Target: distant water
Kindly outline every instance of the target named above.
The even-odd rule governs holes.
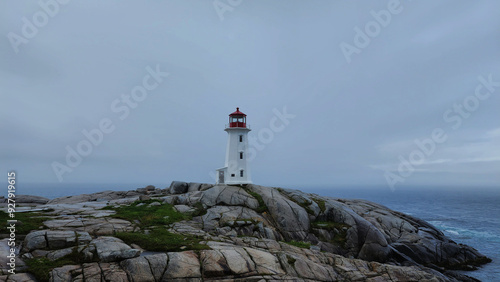
[[[400,188],[393,192],[388,188],[321,188],[289,187],[329,197],[364,199],[379,203],[395,210],[426,220],[441,230],[450,238],[456,242],[465,244],[474,247],[483,254],[491,258],[493,262],[473,272],[464,272],[464,274],[474,277],[483,281],[500,281],[500,187],[487,189],[445,188]],[[27,194],[43,196],[49,198],[54,198],[63,196],[93,193],[108,190],[133,190],[151,184],[159,188],[169,187],[169,183],[118,184],[32,184],[21,184],[17,188],[17,194]]]

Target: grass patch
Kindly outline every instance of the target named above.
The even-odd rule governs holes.
[[[329,241],[331,243],[345,247],[345,244],[347,240],[347,231],[350,226],[346,224],[342,223],[335,222],[329,221],[316,221],[311,223],[311,228],[322,229],[327,230],[334,235],[332,239],[330,240],[326,240],[326,238],[321,238],[324,236],[320,236],[321,240],[325,241]],[[319,235],[321,234],[317,234],[315,235]]]
[[[191,235],[184,235],[172,233],[168,231],[163,227],[151,229],[148,235],[143,232],[134,232],[130,233],[124,232],[117,233],[115,236],[123,240],[125,243],[130,244],[134,243],[149,251],[173,251],[171,252],[186,250],[199,250],[208,249],[208,245],[200,244],[201,239]]]
[[[174,209],[173,205],[167,204],[163,204],[155,206],[150,206],[151,203],[160,202],[159,200],[149,200],[145,201],[136,201],[130,205],[117,207],[106,207],[104,209],[115,210],[116,214],[110,216],[117,218],[128,220],[132,222],[139,222],[139,227],[144,228],[157,225],[166,225],[183,220],[190,219],[190,216],[179,212]]]
[[[100,209],[103,210],[114,210],[117,208],[112,205],[108,205]]]
[[[299,202],[292,198],[287,198],[290,200],[294,202],[305,210],[308,214],[313,215],[315,215],[314,211],[310,208],[310,204],[312,203],[303,203]]]
[[[108,209],[115,210],[116,214],[112,215],[113,217],[127,220],[133,222],[140,222],[136,225],[141,229],[136,232],[119,232],[115,234],[115,237],[122,239],[125,243],[130,244],[134,243],[149,251],[173,251],[209,249],[206,245],[200,243],[201,239],[195,236],[176,234],[168,231],[166,226],[179,221],[192,219],[192,216],[203,215],[206,211],[201,203],[195,206],[195,211],[191,214],[184,214],[179,212],[174,209],[173,205],[165,204],[150,206],[151,203],[158,202],[160,200],[149,200],[145,201],[137,201],[128,206],[112,207],[113,208],[105,207]],[[150,230],[148,234],[143,231],[146,229]]]
[[[54,261],[52,261],[45,257],[39,258],[34,258],[25,260],[25,262],[28,267],[27,272],[31,273],[35,276],[38,281],[44,282],[49,281],[50,276],[50,272],[55,268],[60,267],[67,265],[77,265],[86,262],[84,257],[82,253],[78,252],[78,246],[75,246],[70,254]]]
[[[51,261],[44,257],[40,258],[36,258],[25,260],[25,262],[28,267],[27,271],[35,276],[37,280],[42,282],[49,281],[50,275],[51,270],[55,268],[64,266],[65,265],[71,265],[75,263],[69,259],[63,258],[59,259],[55,261]]]
[[[243,188],[244,190],[258,201],[259,205],[259,206],[255,211],[259,213],[263,213],[268,211],[268,208],[263,199],[261,195],[246,188]]]
[[[318,205],[319,206],[321,211],[324,212],[326,211],[326,208],[325,201],[321,199],[316,198],[312,198]]]
[[[16,234],[23,235],[27,234],[33,230],[38,230],[42,226],[44,221],[51,219],[42,213],[36,212],[15,212],[15,218],[10,218],[8,213],[0,211],[0,221],[3,222],[13,219],[17,220],[16,227]],[[11,232],[7,230],[8,225],[4,225],[1,230],[1,234],[8,234]]]
[[[202,203],[200,202],[198,202],[193,205],[195,211],[191,213],[191,215],[192,217],[201,216],[205,215],[207,212],[208,211],[204,208]]]
[[[341,229],[345,227],[349,228],[350,226],[346,224],[342,223],[335,222],[329,221],[316,221],[311,223],[311,226],[315,228],[323,229],[328,230]]]
[[[302,248],[308,248],[306,249],[310,248],[311,244],[307,242],[300,241],[296,241],[292,240],[293,241],[284,242],[290,245]]]

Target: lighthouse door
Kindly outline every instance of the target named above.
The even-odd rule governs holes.
[[[222,170],[220,171],[219,172],[219,179],[218,183],[223,184],[224,184],[224,171]]]

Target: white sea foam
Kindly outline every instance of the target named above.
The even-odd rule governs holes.
[[[448,230],[444,230],[444,232],[452,234],[457,236],[460,235],[459,232],[452,230],[446,229]]]

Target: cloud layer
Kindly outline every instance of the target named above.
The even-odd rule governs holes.
[[[224,164],[227,115],[237,107],[247,114],[253,135],[261,146],[251,164],[254,182],[267,185],[337,186],[344,185],[386,185],[385,172],[397,173],[401,155],[406,159],[416,148],[415,139],[431,138],[434,129],[442,128],[448,137],[400,185],[498,185],[500,178],[500,130],[499,126],[500,86],[464,117],[453,108],[475,93],[480,76],[500,82],[500,33],[499,3],[488,1],[441,1],[437,2],[395,1],[242,1],[222,2],[228,5],[222,12],[210,1],[70,1],[42,0],[46,7],[35,1],[2,1],[0,7],[0,82],[2,109],[0,115],[1,145],[1,167],[3,171],[15,169],[25,182],[59,182],[52,163],[66,164],[67,146],[75,149],[86,137],[82,132],[98,128],[102,119],[109,119],[114,127],[79,165],[63,175],[64,182],[149,183],[167,183],[173,180],[213,182],[210,172]],[[112,107],[113,101],[132,94],[143,82],[148,66],[170,74],[133,107],[128,104],[130,113],[124,120]],[[364,32],[381,12],[396,4],[400,12],[391,14],[390,22],[379,30],[365,48],[356,47],[357,28]],[[284,108],[295,117],[267,143],[259,139],[259,133]],[[347,60],[340,46],[344,42],[360,49]],[[462,120],[458,128],[443,116],[449,109]],[[36,27],[29,32],[28,21]],[[48,15],[44,25],[43,13]]]

